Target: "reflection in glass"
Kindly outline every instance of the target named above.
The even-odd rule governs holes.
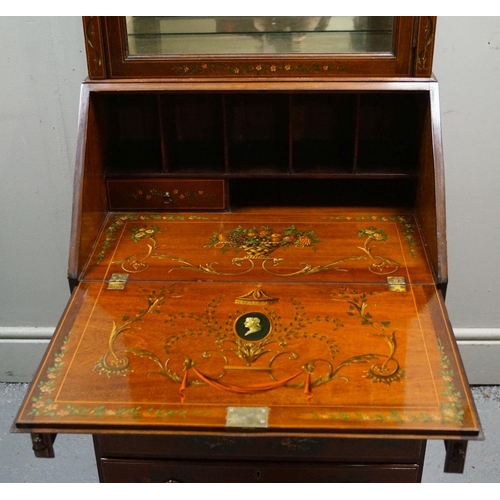
[[[286,16],[272,17],[268,16],[214,17],[194,16],[190,17],[127,16],[126,23],[130,56],[146,56],[196,54],[294,54],[349,54],[376,53],[391,54],[393,49],[394,18],[390,16]]]

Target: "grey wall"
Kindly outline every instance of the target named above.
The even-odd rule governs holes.
[[[1,46],[0,59],[0,214],[0,328],[19,327],[54,327],[69,296],[66,276],[71,208],[73,165],[75,155],[79,84],[87,76],[80,18],[29,17],[17,18],[0,17]],[[500,328],[500,201],[498,193],[500,182],[500,97],[500,18],[441,17],[438,22],[434,71],[441,84],[442,117],[447,189],[450,287],[447,302],[455,328]]]
[[[500,123],[500,17],[438,17],[434,71],[440,83],[443,139],[445,159],[450,287],[447,302],[450,316],[455,327],[500,328]]]
[[[76,146],[76,133],[80,82],[87,76],[81,20],[75,17],[60,18],[48,17],[0,17],[1,46],[0,57],[0,212],[1,216],[0,243],[0,327],[55,326],[70,292],[66,280],[66,266],[68,255],[74,161]]]

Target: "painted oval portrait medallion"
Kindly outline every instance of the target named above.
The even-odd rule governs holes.
[[[246,341],[258,341],[263,339],[271,333],[272,326],[271,321],[268,316],[260,312],[252,311],[241,315],[237,318],[234,324],[234,329],[237,336]]]

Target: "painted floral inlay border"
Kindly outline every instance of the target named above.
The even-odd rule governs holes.
[[[462,394],[457,390],[453,381],[454,373],[450,360],[446,354],[441,340],[438,337],[438,348],[441,358],[440,371],[440,375],[445,384],[442,394],[445,400],[442,405],[441,412],[442,410],[443,423],[457,423],[462,424],[464,416],[464,411],[463,407]]]
[[[46,376],[47,380],[39,382],[38,387],[40,396],[32,398],[32,408],[28,415],[33,415],[38,416],[42,414],[46,416],[66,416],[70,414],[72,408],[61,408],[53,399],[52,394],[55,390],[56,386],[56,381],[62,374],[63,367],[65,363],[64,360],[72,334],[71,330],[66,336],[59,351],[54,354],[54,362],[52,366],[47,369]]]
[[[213,63],[173,64],[170,66],[172,73],[179,75],[190,76],[198,76],[220,74],[239,76],[249,76],[266,75],[270,76],[302,74],[322,74],[324,75],[341,73],[348,70],[348,66],[344,64],[339,64],[329,61],[320,61],[312,63],[272,62],[250,63],[246,64],[236,63]]]

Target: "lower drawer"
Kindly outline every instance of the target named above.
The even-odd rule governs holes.
[[[109,209],[114,210],[131,210],[136,209],[159,210],[171,209],[188,210],[225,210],[226,204],[225,181],[220,179],[166,179],[144,178],[136,178],[132,179],[108,179],[107,184]]]
[[[421,478],[421,471],[419,465],[382,465],[362,464],[358,465],[296,463],[292,464],[270,463],[232,463],[215,461],[211,463],[164,461],[101,459],[99,465],[101,482],[202,482],[237,483],[260,482],[270,483],[277,482],[301,483],[310,482],[393,482],[419,482]]]
[[[143,460],[202,461],[209,460],[226,461],[233,460],[264,461],[272,463],[291,462],[329,462],[361,464],[367,463],[380,464],[393,463],[406,464],[423,463],[425,455],[425,440],[393,439],[372,439],[324,438],[313,436],[304,437],[289,435],[274,437],[263,435],[234,435],[227,433],[218,436],[191,435],[187,436],[165,435],[103,434],[93,436],[98,458],[128,459],[132,457]]]

